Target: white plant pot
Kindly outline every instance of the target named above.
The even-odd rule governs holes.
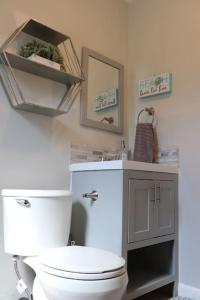
[[[47,66],[55,69],[60,70],[60,64],[59,64],[48,59],[42,57],[35,54],[32,54],[32,55],[28,57],[28,59],[33,61]]]

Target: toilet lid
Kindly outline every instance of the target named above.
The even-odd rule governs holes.
[[[125,263],[124,259],[112,253],[107,251],[94,248],[78,246],[69,246],[67,247],[56,248],[48,250],[45,254],[40,257],[41,269],[46,272],[60,276],[63,276],[68,278],[81,277],[87,278],[85,279],[97,278],[98,273],[103,280],[102,275],[103,273],[107,278],[111,276],[113,277],[118,276],[126,271],[124,267]]]

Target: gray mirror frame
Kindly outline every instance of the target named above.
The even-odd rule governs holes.
[[[81,98],[81,109],[80,124],[84,126],[90,127],[115,133],[118,134],[123,134],[123,118],[124,84],[124,66],[115,61],[96,52],[92,50],[85,47],[83,47],[82,50],[82,69],[85,77],[85,81],[82,86],[80,100]],[[89,57],[91,57],[111,66],[119,70],[119,116],[118,114],[119,121],[119,125],[117,126],[113,126],[115,125],[101,123],[97,121],[93,120],[87,118],[87,112],[88,90],[88,84],[87,80],[88,76],[88,69]]]

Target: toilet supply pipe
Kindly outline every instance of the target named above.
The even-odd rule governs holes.
[[[19,288],[21,284],[22,286],[22,292],[23,290],[26,294],[28,298],[28,300],[33,300],[33,296],[24,282],[20,274],[18,266],[19,256],[15,255],[13,255],[12,258],[14,264],[14,268],[16,275],[18,279],[18,285],[17,285]]]

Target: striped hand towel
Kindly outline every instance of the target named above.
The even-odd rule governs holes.
[[[134,151],[134,155],[133,159],[136,161],[147,162],[151,163],[156,162],[158,145],[157,144],[157,137],[155,129],[151,123],[138,123],[136,129],[135,146]]]

